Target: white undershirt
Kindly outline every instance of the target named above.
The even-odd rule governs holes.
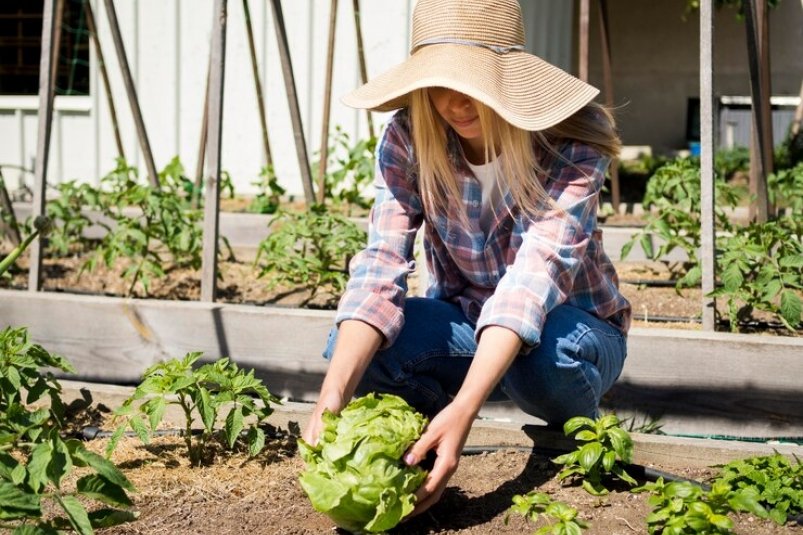
[[[498,157],[489,162],[481,165],[477,165],[467,162],[469,167],[473,172],[481,186],[482,196],[482,202],[480,220],[480,229],[487,235],[495,216],[495,208],[503,198],[496,179],[497,175],[501,176],[501,159]]]

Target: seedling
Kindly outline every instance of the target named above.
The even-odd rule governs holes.
[[[554,463],[566,466],[557,476],[560,481],[570,478],[582,478],[582,487],[591,494],[597,496],[605,495],[609,492],[602,482],[603,477],[612,475],[631,485],[638,484],[623,468],[622,463],[629,464],[632,460],[633,444],[629,434],[622,428],[616,415],[610,414],[595,420],[585,417],[573,417],[564,424],[564,433],[584,443],[573,452],[565,454],[553,459]]]
[[[524,495],[514,495],[513,503],[505,517],[505,524],[507,524],[511,514],[517,514],[532,522],[536,522],[542,517],[548,524],[537,529],[533,535],[577,535],[589,527],[587,523],[578,518],[578,511],[566,503],[559,501],[555,501],[546,493],[532,491]]]
[[[675,482],[665,483],[662,477],[657,480],[633,489],[632,492],[651,492],[648,503],[654,508],[646,520],[649,534],[676,535],[699,534],[730,534],[734,524],[727,514],[733,510],[723,493],[727,493],[727,489],[717,487],[715,495],[719,497],[713,501],[700,487],[689,482]]]
[[[254,375],[254,371],[245,372],[227,358],[193,369],[193,365],[201,358],[202,352],[191,352],[182,359],[174,359],[156,364],[145,371],[142,382],[115,413],[115,420],[122,418],[123,422],[115,431],[105,452],[110,456],[127,428],[131,428],[143,443],[149,443],[154,433],[162,421],[168,405],[177,405],[182,409],[184,416],[184,439],[190,461],[195,466],[202,464],[209,456],[209,447],[214,440],[231,451],[241,434],[245,429],[249,455],[256,456],[265,447],[265,433],[259,426],[273,411],[272,404],[281,403]],[[200,418],[202,429],[197,435],[193,433],[196,413]],[[228,412],[222,430],[217,427],[219,417],[228,407]],[[246,425],[244,420],[251,416],[255,417],[253,423]],[[147,397],[146,402],[134,405]],[[256,400],[260,400],[263,406],[258,406]]]

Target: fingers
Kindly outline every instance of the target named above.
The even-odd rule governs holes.
[[[444,491],[449,480],[456,470],[458,465],[458,459],[450,455],[439,455],[436,460],[432,469],[423,483],[416,493],[416,506],[412,514],[413,517],[425,511],[439,500]]]

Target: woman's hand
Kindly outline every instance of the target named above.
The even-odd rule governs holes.
[[[404,458],[405,462],[409,465],[418,464],[432,449],[437,455],[434,466],[416,493],[417,503],[412,515],[417,515],[425,511],[439,500],[450,478],[457,469],[461,454],[475,416],[475,412],[464,408],[453,401],[434,417],[419,440],[410,448]]]
[[[307,443],[313,446],[318,442],[319,435],[323,429],[322,417],[325,411],[328,410],[334,413],[339,413],[345,406],[347,402],[342,396],[335,392],[331,393],[326,393],[322,392],[306,426],[301,438]]]

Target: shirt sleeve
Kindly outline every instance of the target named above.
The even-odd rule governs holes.
[[[350,278],[345,292],[340,301],[336,318],[337,325],[348,319],[357,319],[372,325],[384,335],[383,349],[392,345],[404,325],[403,304],[407,289],[407,277],[415,268],[413,249],[416,233],[423,220],[420,197],[415,186],[414,164],[410,136],[398,114],[389,124],[378,147],[374,185],[375,189],[375,198],[370,215],[367,247],[353,258],[350,265]]]
[[[577,142],[569,142],[561,148],[560,155],[549,168],[545,189],[555,204],[533,219],[521,217],[521,244],[512,264],[508,268],[491,297],[484,304],[475,330],[478,341],[482,329],[491,325],[503,326],[517,332],[524,344],[524,350],[538,345],[546,316],[554,308],[564,302],[571,293],[576,276],[595,226],[599,195],[610,159],[588,146]]]

